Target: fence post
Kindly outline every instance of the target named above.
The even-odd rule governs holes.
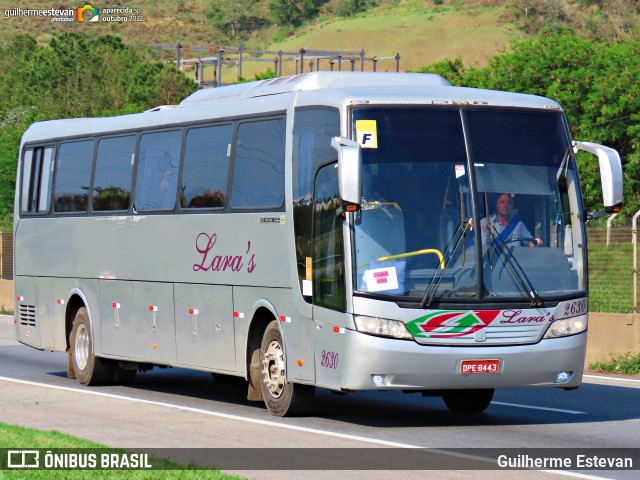
[[[179,42],[176,46],[177,53],[176,62],[176,67],[179,71],[180,70],[181,54],[181,50],[182,46]]]
[[[612,221],[617,217],[618,213],[614,213],[614,214],[608,217],[606,224],[607,222],[606,237],[606,246],[609,247],[610,243],[610,239],[611,225]]]
[[[633,259],[633,313],[632,322],[638,312],[638,277],[637,240],[637,220],[640,215],[640,210],[633,216],[632,223],[632,237]]]
[[[224,51],[223,49],[219,49],[218,53],[217,70],[217,85],[214,85],[218,87],[222,86],[222,69],[223,55]]]

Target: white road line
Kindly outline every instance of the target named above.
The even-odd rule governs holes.
[[[392,447],[403,448],[429,448],[423,446],[406,444],[328,431],[258,419],[243,416],[212,411],[157,401],[137,398],[119,394],[114,394],[78,388],[67,387],[23,380],[0,376],[0,381],[4,381],[21,384],[42,387],[71,392],[129,401],[196,413],[212,416],[269,426],[300,431],[365,442]]]
[[[263,425],[346,439],[379,445],[398,448],[410,448],[427,449],[435,453],[489,463],[495,463],[497,461],[484,457],[462,454],[441,449],[395,442],[311,428],[246,417],[173,404],[162,402],[136,398],[128,396],[95,391],[78,388],[74,388],[35,382],[0,376],[0,381],[8,382],[70,392],[129,401],[162,407],[234,420]],[[592,476],[575,472],[552,470],[540,470],[546,473],[556,474],[576,478],[592,480],[601,480],[607,477]],[[514,404],[508,404],[497,402],[491,402],[497,404],[548,410],[554,410],[540,407],[530,407]]]
[[[554,474],[567,476],[571,477],[592,480],[608,480],[610,477],[601,477],[574,472],[554,470],[541,470],[541,472]]]
[[[585,374],[584,373],[583,378],[588,378],[601,380],[616,381],[625,382],[640,383],[640,379],[634,379],[626,378],[612,377],[595,375]]]
[[[586,414],[586,412],[577,411],[571,410],[559,409],[546,407],[542,407],[529,405],[517,404],[501,402],[492,401],[491,404],[507,406],[530,409],[539,410],[550,411],[562,413],[575,414],[575,415],[582,414]]]

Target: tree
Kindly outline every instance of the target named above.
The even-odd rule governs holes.
[[[364,11],[367,9],[367,4],[366,0],[337,0],[336,5],[334,11],[336,15],[344,17],[352,16]]]
[[[565,110],[574,138],[602,143],[617,149],[622,154],[624,174],[624,195],[623,213],[628,215],[637,210],[640,204],[640,80],[640,43],[636,37],[611,41],[582,39],[569,32],[553,33],[547,30],[539,38],[512,43],[507,52],[492,58],[487,67],[466,68],[460,60],[440,62],[419,71],[440,73],[453,84],[541,95],[558,101]],[[590,155],[578,155],[578,161],[586,208],[596,210],[603,208],[598,162]]]
[[[623,34],[627,29],[631,21],[631,15],[636,8],[638,2],[634,0],[603,0],[603,7],[609,16],[613,21],[616,27],[618,34]]]
[[[303,13],[300,7],[300,0],[268,0],[267,7],[271,17],[276,24],[298,26],[303,22]]]
[[[243,30],[247,30],[256,22],[257,14],[253,0],[215,0],[212,5],[210,10],[207,14],[207,18],[211,19],[216,26],[222,30],[229,33],[233,39]]]
[[[285,25],[298,26],[318,13],[319,8],[316,0],[268,0],[267,5],[268,10],[273,21],[279,25]]]
[[[59,118],[112,115],[142,111],[160,104],[175,103],[197,89],[197,85],[171,66],[154,61],[151,53],[127,47],[119,38],[111,36],[90,37],[69,32],[53,38],[47,46],[38,45],[29,35],[16,35],[4,46],[0,45],[0,89],[4,97],[0,105],[0,227],[11,228],[17,159],[20,137],[29,124],[35,121]]]

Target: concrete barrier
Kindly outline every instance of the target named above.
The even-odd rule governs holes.
[[[631,314],[599,313],[589,313],[589,327],[586,360],[586,366],[597,360],[605,360],[612,355],[618,355],[630,352],[640,352],[640,318]],[[0,308],[5,311],[13,310],[14,306],[13,280],[0,280]]]
[[[588,337],[586,361],[587,366],[591,363],[597,360],[606,360],[612,355],[617,355],[624,354],[628,352],[640,353],[640,319],[637,315],[629,314],[603,313],[589,313]]]
[[[14,297],[14,285],[12,280],[0,280],[0,311],[3,312],[9,311],[13,311],[15,306]]]

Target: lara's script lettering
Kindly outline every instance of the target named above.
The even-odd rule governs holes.
[[[537,323],[541,323],[546,321],[553,322],[556,318],[548,312],[544,315],[534,316],[522,316],[523,310],[507,310],[502,312],[502,316],[506,319],[500,321],[501,324],[520,324]]]
[[[210,235],[203,232],[198,235],[195,243],[196,251],[201,255],[200,262],[193,265],[193,271],[210,271],[215,272],[226,271],[241,272],[245,265],[245,259],[247,262],[246,272],[252,273],[256,267],[255,258],[255,254],[251,253],[251,242],[247,240],[247,247],[244,255],[233,255],[217,254],[214,250],[218,235],[214,233]]]

